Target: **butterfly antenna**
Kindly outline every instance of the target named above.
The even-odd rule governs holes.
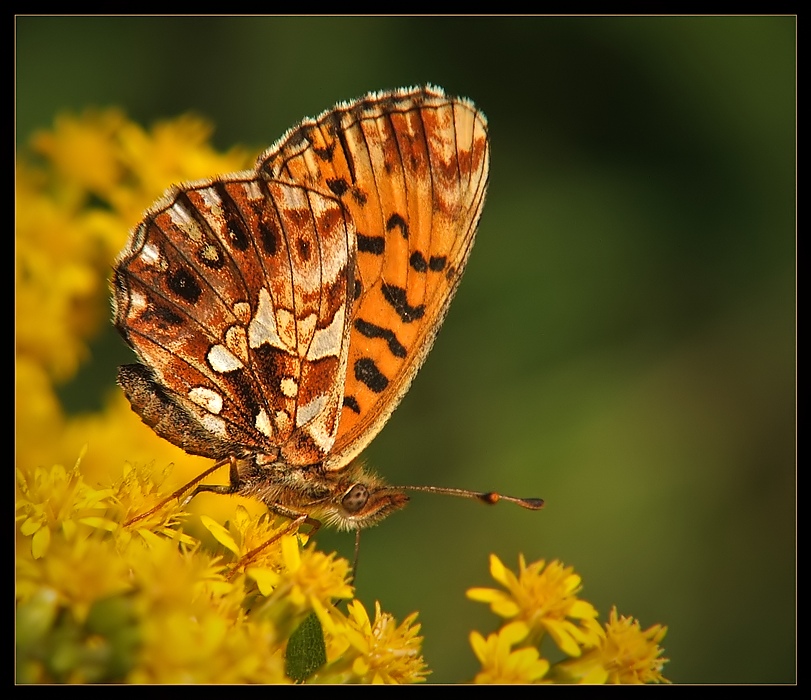
[[[398,488],[405,490],[417,491],[461,497],[480,501],[489,505],[493,505],[503,500],[514,503],[524,508],[531,510],[541,510],[544,506],[544,500],[539,498],[521,498],[504,495],[496,492],[480,492],[463,489],[438,487],[432,486],[407,486]]]

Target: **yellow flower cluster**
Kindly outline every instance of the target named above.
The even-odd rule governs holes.
[[[308,616],[315,614],[323,631],[320,641],[326,651],[324,661],[306,680],[313,682],[409,683],[423,681],[427,673],[420,651],[421,639],[413,614],[400,625],[377,606],[373,622],[360,602],[353,599],[346,614],[337,609],[336,602],[352,598],[349,562],[302,544],[307,538],[285,521],[278,522],[267,513],[253,518],[241,508],[227,527],[205,518],[216,552],[199,539],[169,526],[185,519],[179,502],[168,503],[162,513],[131,525],[121,524],[133,509],[149,509],[154,503],[155,475],[147,470],[132,470],[108,489],[94,489],[83,479],[78,466],[18,471],[19,495],[17,506],[17,681],[27,683],[60,682],[203,683],[292,683],[290,640]],[[242,563],[246,552],[253,554],[247,564]]]
[[[667,660],[661,657],[662,650],[658,645],[666,633],[666,628],[657,624],[644,632],[636,620],[618,616],[615,608],[611,611],[608,623],[604,627],[597,622],[598,613],[591,604],[576,597],[581,588],[581,578],[557,560],[547,563],[542,560],[528,565],[521,555],[518,575],[507,569],[495,555],[491,555],[490,564],[491,576],[506,589],[472,588],[466,593],[470,599],[489,604],[493,612],[508,621],[496,632],[485,638],[477,631],[471,632],[470,643],[483,668],[475,678],[475,683],[667,683],[661,672]],[[547,635],[565,658],[553,664],[541,656],[541,645]]]

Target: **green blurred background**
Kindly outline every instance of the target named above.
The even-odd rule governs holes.
[[[143,124],[193,110],[216,124],[215,145],[265,148],[297,121],[367,91],[432,82],[473,99],[489,117],[493,153],[489,196],[470,264],[439,340],[401,408],[367,452],[368,461],[391,482],[464,487],[546,498],[547,509],[537,513],[416,493],[410,506],[363,536],[358,593],[369,607],[377,600],[399,618],[419,609],[433,682],[469,680],[478,668],[466,638],[471,628],[492,632],[497,621],[484,606],[465,600],[466,587],[489,584],[488,553],[493,552],[514,569],[520,551],[530,560],[560,558],[584,576],[583,595],[607,617],[611,604],[648,625],[667,624],[665,675],[675,682],[794,682],[796,658],[796,199],[796,17],[415,18],[140,18],[17,17],[16,109],[18,145],[64,110],[117,104]],[[115,363],[132,358],[110,333],[64,399],[72,410],[92,409],[98,383],[112,383]],[[352,536],[321,533],[321,544],[352,556]]]

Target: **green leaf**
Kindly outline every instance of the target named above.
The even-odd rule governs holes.
[[[322,627],[315,613],[311,613],[290,636],[287,647],[285,661],[285,672],[288,677],[297,682],[304,682],[319,668],[326,663],[326,650]]]

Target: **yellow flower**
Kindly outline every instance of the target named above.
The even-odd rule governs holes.
[[[132,567],[132,585],[143,593],[144,600],[148,600],[150,608],[167,611],[177,606],[188,606],[213,597],[222,598],[233,592],[234,586],[225,580],[225,567],[219,557],[203,550],[197,541],[192,547],[180,546],[180,537],[170,538],[153,536],[148,544],[138,539],[132,539],[121,547],[122,556],[129,561]],[[239,614],[239,602],[232,599],[227,617],[236,618]]]
[[[145,470],[131,470],[108,490],[91,489],[83,480],[76,465],[71,471],[58,466],[26,473],[19,469],[17,584],[17,671],[20,682],[136,682],[140,683],[197,682],[290,682],[283,671],[286,639],[271,622],[251,613],[244,584],[226,581],[226,567],[217,555],[206,552],[198,541],[167,524],[173,517],[173,506],[166,504],[170,515],[145,518],[138,537],[129,536],[117,521],[142,497]],[[49,532],[47,547],[38,546],[36,559],[30,543],[42,532]],[[317,567],[307,564],[313,557],[304,554],[300,568],[315,576]],[[334,586],[334,581],[328,577],[323,586]],[[248,525],[246,531],[262,530]]]
[[[143,646],[138,665],[128,677],[127,682],[141,684],[176,684],[291,683],[284,673],[283,649],[270,623],[233,623],[224,618],[216,609],[199,605],[190,610],[181,606],[159,615],[154,613],[146,615],[142,624]]]
[[[235,567],[239,567],[249,578],[256,582],[260,593],[268,597],[281,579],[280,571],[284,568],[283,549],[280,542],[284,536],[296,534],[300,540],[306,541],[306,536],[298,531],[289,520],[272,517],[270,513],[264,512],[258,517],[253,517],[244,506],[238,505],[234,514],[225,527],[206,515],[201,515],[201,521],[218,542],[234,555]],[[235,568],[231,575],[239,573]]]
[[[482,671],[476,675],[474,682],[478,684],[521,684],[537,682],[549,671],[549,662],[539,657],[538,649],[533,646],[512,650],[512,646],[526,638],[529,632],[524,622],[512,622],[501,628],[498,633],[489,635],[486,640],[480,633],[473,631],[470,636],[470,643],[482,666]]]
[[[117,134],[118,153],[122,163],[130,172],[137,174],[139,188],[151,201],[171,185],[183,182],[203,179],[249,168],[252,160],[243,148],[235,148],[224,154],[217,153],[208,142],[212,132],[211,125],[199,117],[187,114],[172,120],[157,122],[149,133],[138,125],[128,121]],[[125,192],[122,187],[116,194],[115,202],[125,212],[133,200],[129,197],[121,197]],[[140,217],[143,206],[133,210],[136,217]]]
[[[302,606],[315,601],[325,604],[336,598],[352,598],[352,588],[348,582],[349,576],[349,564],[345,559],[339,558],[333,553],[327,554],[318,551],[311,546],[301,551],[296,537],[288,535],[281,539],[282,552],[287,573],[280,583],[280,588],[289,590],[289,598]]]
[[[269,619],[284,637],[289,636],[309,613],[331,607],[333,599],[352,598],[353,590],[348,581],[350,572],[349,563],[334,553],[325,554],[310,546],[302,550],[295,534],[283,534],[278,542],[282,557],[283,567],[279,575],[265,582],[273,586],[272,592],[256,612],[258,619]],[[261,575],[256,579],[262,589],[263,585]]]
[[[116,534],[127,542],[131,533],[137,533],[148,545],[155,542],[155,535],[160,534],[177,539],[187,545],[193,544],[193,539],[177,531],[177,526],[186,514],[182,507],[182,501],[178,499],[163,503],[170,494],[165,487],[168,471],[150,466],[125,464],[123,477],[117,481],[113,490],[116,502],[115,512],[120,523],[127,523],[135,517],[139,519]]]
[[[316,610],[330,640],[327,666],[315,675],[312,682],[329,683],[352,683],[399,684],[423,682],[429,672],[420,652],[422,639],[419,635],[420,625],[414,624],[418,614],[412,613],[399,625],[394,617],[381,611],[379,601],[375,605],[375,620],[371,621],[366,610],[360,601],[354,600],[349,604],[347,618],[333,608],[328,615],[323,608]]]
[[[122,175],[122,168],[115,151],[116,136],[124,126],[125,117],[118,109],[103,110],[87,110],[80,119],[64,113],[56,118],[53,130],[40,132],[33,137],[33,149],[50,160],[59,176],[59,181],[70,185],[78,190],[85,189],[100,197],[105,197],[113,186],[117,185]]]
[[[56,465],[49,469],[39,468],[29,471],[17,469],[19,496],[17,503],[17,517],[20,535],[31,538],[30,546],[32,555],[36,560],[46,553],[55,530],[59,530],[71,541],[78,530],[82,530],[86,533],[89,528],[115,529],[116,524],[103,517],[110,503],[111,491],[95,489],[86,484],[79,471],[78,465],[69,472],[60,465]]]
[[[18,357],[29,357],[42,365],[52,379],[65,380],[75,374],[81,361],[87,357],[86,338],[97,330],[106,313],[103,298],[106,294],[104,255],[100,253],[97,240],[80,222],[80,215],[75,203],[63,201],[46,176],[24,164],[18,166],[16,222],[16,350]]]
[[[494,579],[505,587],[506,591],[488,588],[473,588],[468,590],[467,597],[473,600],[489,603],[492,611],[496,614],[507,619],[524,622],[528,641],[532,645],[537,646],[544,634],[548,633],[562,651],[573,657],[579,656],[583,647],[593,646],[599,641],[600,629],[596,619],[598,613],[590,603],[576,598],[581,588],[581,580],[571,567],[565,567],[558,561],[553,561],[547,566],[543,559],[527,566],[522,554],[519,560],[519,576],[507,569],[495,555],[490,556],[490,571]]]
[[[126,680],[137,683],[190,683],[287,682],[283,670],[281,641],[272,625],[262,621],[249,620],[244,609],[242,587],[226,582],[225,568],[216,558],[197,548],[183,553],[172,540],[161,539],[148,548],[133,539],[125,555],[132,564],[142,643],[136,666]]]
[[[610,613],[609,620],[605,627],[605,635],[598,646],[587,652],[580,658],[563,662],[560,666],[560,676],[571,681],[586,683],[638,684],[649,683],[670,683],[662,674],[662,667],[669,660],[661,657],[663,651],[658,645],[667,633],[667,628],[657,624],[643,631],[638,621],[630,617],[619,617],[615,606]]]
[[[77,620],[83,620],[95,601],[125,592],[130,589],[127,564],[109,544],[96,535],[75,537],[69,540],[61,537],[54,539],[45,556],[35,562],[24,556],[19,557],[17,565],[17,599],[22,601],[28,600],[42,591],[52,591],[60,605],[70,610]]]

